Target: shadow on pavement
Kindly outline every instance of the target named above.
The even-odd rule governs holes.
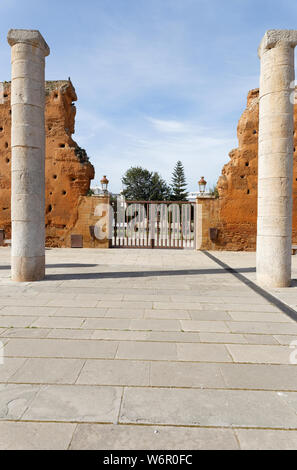
[[[91,279],[122,278],[133,278],[157,276],[199,275],[216,274],[226,274],[226,269],[201,269],[167,270],[137,271],[133,271],[97,272],[77,273],[47,274],[45,279],[52,280],[68,280]],[[238,270],[241,272],[255,272],[255,268],[242,268]],[[77,266],[81,268],[81,265]]]
[[[239,280],[255,292],[260,295],[288,316],[295,321],[297,321],[297,313],[294,309],[290,307],[274,296],[262,288],[252,281],[243,276],[240,272],[245,272],[240,269],[236,270],[232,268],[228,265],[213,255],[208,252],[204,251],[203,253],[209,258],[215,262],[224,269],[224,270],[233,275]],[[297,280],[293,280],[292,285],[295,281]]]

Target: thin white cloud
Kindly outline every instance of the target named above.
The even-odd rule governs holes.
[[[163,133],[182,133],[187,132],[187,127],[183,122],[172,120],[164,120],[148,117],[147,119],[157,131],[159,131]]]

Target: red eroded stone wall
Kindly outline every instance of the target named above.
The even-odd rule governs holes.
[[[66,246],[66,236],[77,221],[78,215],[78,205],[80,197],[86,195],[90,187],[90,182],[94,177],[94,169],[87,156],[86,152],[78,146],[72,138],[74,131],[76,109],[74,103],[77,99],[74,87],[70,81],[47,81],[46,86],[46,109],[45,113],[46,131],[46,161],[45,165],[46,177],[46,245],[55,247]],[[10,87],[10,82],[4,82],[4,93],[3,102],[0,107],[0,228],[5,228],[6,238],[10,238],[11,234],[10,210],[11,132]]]
[[[259,90],[255,89],[248,92],[247,106],[240,118],[237,129],[238,143],[238,148],[232,150],[229,155],[230,161],[223,167],[221,176],[218,181],[219,200],[217,206],[216,220],[209,224],[219,228],[219,236],[215,245],[216,249],[237,250],[243,250],[250,251],[255,250],[256,246],[257,208],[257,183],[258,149],[259,105]],[[294,148],[293,189],[293,242],[297,244],[297,152]],[[295,125],[294,142],[297,150],[297,104],[294,108],[295,118]]]

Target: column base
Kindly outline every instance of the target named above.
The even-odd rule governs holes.
[[[11,280],[19,282],[29,282],[43,280],[45,276],[45,256],[35,257],[22,257],[12,256],[11,261]]]
[[[275,288],[290,287],[291,283],[291,253],[292,249],[291,236],[274,236],[260,235],[259,232],[263,230],[258,219],[257,251],[256,254],[256,261],[257,281],[262,287]],[[283,227],[284,232],[287,227]]]
[[[266,288],[279,288],[290,287],[291,285],[291,279],[280,279],[277,277],[270,276],[266,274],[257,273],[257,282],[261,287]]]

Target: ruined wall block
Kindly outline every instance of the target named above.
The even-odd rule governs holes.
[[[38,119],[39,107],[18,103],[13,106],[14,119],[20,122],[25,118],[29,127],[20,129],[21,135],[17,136],[17,141],[13,136],[13,152],[15,157],[11,163],[11,107],[10,103],[11,89],[10,83],[4,83],[5,98],[0,106],[0,125],[2,129],[0,137],[0,227],[5,229],[6,237],[10,239],[11,216],[10,211],[11,203],[10,199],[11,171],[13,181],[15,172],[24,172],[23,179],[24,185],[28,188],[28,167],[31,175],[40,171],[41,163],[45,164],[45,177],[46,181],[45,200],[46,245],[51,246],[69,246],[69,241],[66,236],[69,230],[71,231],[77,220],[79,199],[86,194],[90,187],[90,181],[94,176],[94,167],[87,161],[81,163],[76,153],[77,144],[72,138],[76,108],[73,104],[77,97],[71,81],[63,81],[45,82],[45,101],[46,158],[40,162],[40,151],[44,146],[44,142],[35,141],[39,148],[30,147],[30,152],[26,152],[26,147],[14,145],[30,142],[30,132],[36,134],[38,126],[42,126],[42,119]],[[31,216],[26,215],[29,221]]]

